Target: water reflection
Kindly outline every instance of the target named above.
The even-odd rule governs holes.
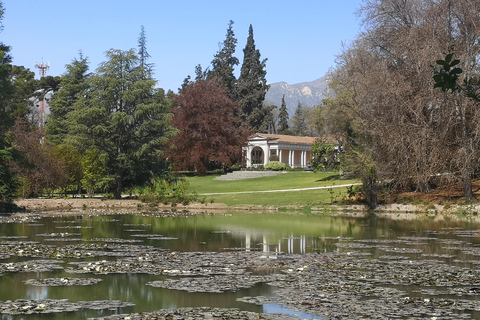
[[[380,219],[374,216],[366,218],[349,218],[318,216],[269,214],[233,214],[210,216],[198,216],[187,218],[164,218],[124,215],[104,217],[68,217],[46,218],[34,224],[0,224],[0,245],[29,241],[60,248],[78,244],[112,243],[130,241],[123,244],[154,247],[183,252],[224,252],[228,250],[261,251],[273,257],[283,254],[305,254],[319,252],[362,252],[370,255],[372,259],[391,260],[407,258],[412,259],[436,259],[470,268],[479,267],[480,241],[479,225],[466,221],[459,222],[426,220],[413,220],[407,221]],[[220,294],[190,293],[147,286],[148,282],[167,278],[144,274],[118,274],[100,275],[103,281],[93,287],[37,287],[23,284],[26,279],[73,276],[63,271],[37,273],[4,273],[0,278],[0,300],[31,299],[68,299],[72,302],[108,299],[117,299],[135,303],[136,307],[126,308],[121,312],[133,312],[152,311],[162,308],[169,308],[203,306],[233,308],[257,312],[276,312],[281,306],[259,306],[236,301],[246,296],[267,296],[273,294],[274,288],[264,284],[248,289]],[[74,313],[68,319],[83,319],[89,316],[105,315],[115,311],[87,311]],[[36,259],[31,257],[13,255],[0,261],[4,263]],[[93,258],[72,259],[64,259],[63,267],[67,268],[69,262],[82,260],[95,261]],[[423,294],[416,288],[402,288],[417,295]],[[20,317],[0,315],[0,319],[24,319]],[[59,315],[52,315],[48,319],[63,318]],[[117,258],[100,256],[99,260]],[[80,277],[88,275],[75,274]]]

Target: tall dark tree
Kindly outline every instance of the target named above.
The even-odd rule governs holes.
[[[147,40],[145,30],[143,25],[142,24],[140,35],[138,39],[138,48],[139,64],[141,68],[143,68],[147,76],[150,77],[152,76],[153,68],[153,64],[149,63],[148,64],[148,59],[151,57],[147,50]]]
[[[211,63],[211,70],[207,74],[207,79],[213,79],[226,88],[228,94],[231,99],[235,99],[236,78],[234,72],[235,67],[239,64],[239,60],[234,55],[237,43],[233,27],[234,22],[230,19],[225,39],[220,49],[214,57]]]
[[[13,124],[13,108],[14,86],[12,76],[11,56],[9,55],[10,47],[0,43],[0,212],[7,210],[15,196],[16,189],[18,185],[13,173],[8,165],[9,161],[13,159],[14,150],[6,138],[7,133]],[[4,10],[2,2],[0,0],[0,33],[4,27],[2,23]]]
[[[46,135],[50,142],[57,145],[62,143],[64,141],[68,131],[67,115],[72,111],[76,102],[84,95],[87,88],[87,79],[89,78],[88,69],[88,59],[83,56],[82,52],[79,52],[79,57],[72,60],[70,64],[66,65],[66,72],[62,75],[61,80],[60,88],[55,94],[50,102],[50,113],[46,128]]]
[[[300,102],[299,102],[295,111],[295,113],[291,121],[292,124],[291,129],[292,134],[296,135],[297,136],[302,136],[306,135],[307,129],[305,114]]]
[[[278,122],[277,133],[287,135],[291,133],[289,129],[289,116],[286,105],[285,99],[285,95],[283,95],[282,98]]]
[[[240,119],[234,114],[238,107],[228,96],[224,87],[220,86],[213,80],[200,80],[186,87],[176,98],[174,124],[180,130],[179,134],[172,139],[171,143],[174,147],[172,154],[174,165],[177,170],[192,170],[198,174],[202,174],[209,170],[231,165],[241,160],[241,148],[248,135],[247,131],[238,125]]]
[[[70,138],[81,151],[96,150],[105,158],[106,168],[106,180],[112,181],[114,190],[114,198],[120,198],[123,190],[134,185],[142,186],[151,181],[154,176],[162,173],[167,167],[161,156],[164,144],[175,132],[170,123],[172,116],[169,112],[170,106],[166,100],[164,90],[156,88],[156,82],[151,78],[146,79],[144,69],[139,67],[140,60],[134,49],[123,51],[113,49],[107,52],[107,61],[100,64],[96,74],[89,79],[89,93],[78,100],[73,111],[68,114]]]
[[[34,107],[34,104],[32,98],[37,87],[37,82],[35,79],[35,73],[29,69],[22,66],[12,66],[12,76],[14,80],[14,91],[13,112],[12,116],[15,118],[25,119],[30,111],[31,112]]]
[[[246,46],[243,50],[244,56],[240,75],[237,86],[237,100],[240,106],[242,119],[244,123],[257,132],[264,121],[264,119],[257,119],[266,113],[258,112],[262,109],[265,96],[269,88],[266,78],[266,72],[265,68],[267,59],[261,60],[261,56],[260,52],[257,48],[256,50],[252,25],[250,25]]]

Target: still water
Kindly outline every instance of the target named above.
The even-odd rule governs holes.
[[[32,223],[0,224],[0,246],[17,241],[32,241],[51,246],[70,246],[108,239],[136,240],[133,244],[152,246],[179,252],[222,252],[229,249],[242,250],[256,250],[273,253],[298,254],[338,251],[361,250],[367,251],[374,258],[386,253],[374,248],[356,249],[344,244],[353,243],[357,240],[394,239],[405,237],[423,237],[422,244],[415,243],[415,251],[404,250],[412,247],[406,242],[394,246],[405,255],[410,255],[412,259],[435,256],[452,265],[479,259],[465,253],[465,247],[480,247],[480,226],[469,221],[399,220],[380,219],[374,216],[364,218],[277,214],[251,214],[233,213],[223,215],[203,215],[178,218],[162,218],[140,215],[47,217]],[[279,305],[269,304],[261,306],[240,302],[236,299],[248,296],[266,296],[275,294],[275,288],[268,285],[262,284],[235,292],[217,293],[191,293],[147,286],[149,281],[164,280],[165,276],[142,274],[110,274],[106,275],[70,274],[62,270],[44,272],[5,272],[0,277],[0,301],[23,299],[67,299],[71,302],[99,300],[116,300],[132,302],[135,306],[112,310],[95,311],[91,310],[69,313],[15,316],[0,314],[0,319],[83,319],[119,313],[145,312],[161,309],[199,306],[233,308],[255,312],[286,313],[291,312]],[[73,286],[69,287],[35,286],[24,284],[27,279],[55,278],[70,277],[101,278],[101,282],[92,286]],[[116,259],[112,257],[99,257],[78,259],[60,259],[62,268],[67,268],[70,262]],[[2,257],[0,253],[0,264],[22,261],[30,261],[36,258],[18,256]],[[445,246],[445,241],[452,243],[461,243],[462,248],[455,250]],[[300,314],[301,319],[322,319],[318,316]]]

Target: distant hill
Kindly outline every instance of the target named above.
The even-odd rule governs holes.
[[[265,100],[272,103],[280,109],[283,94],[285,94],[285,100],[290,117],[292,117],[299,101],[303,107],[312,107],[321,104],[322,100],[328,97],[330,93],[328,86],[328,76],[325,76],[314,81],[295,84],[291,85],[285,82],[272,83],[266,95]]]

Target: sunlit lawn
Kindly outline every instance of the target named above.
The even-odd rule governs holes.
[[[195,191],[199,194],[210,193],[220,193],[293,189],[319,187],[356,183],[359,181],[353,179],[347,180],[343,180],[335,173],[291,172],[277,175],[278,176],[232,181],[224,181],[216,180],[216,176],[192,177],[188,179],[191,192]],[[225,194],[201,196],[199,198],[206,202],[224,203],[230,206],[251,205],[274,206],[309,206],[319,204],[326,204],[341,200],[346,193],[347,189],[344,187],[340,188],[331,188],[316,190],[311,190],[280,192],[237,194]]]

